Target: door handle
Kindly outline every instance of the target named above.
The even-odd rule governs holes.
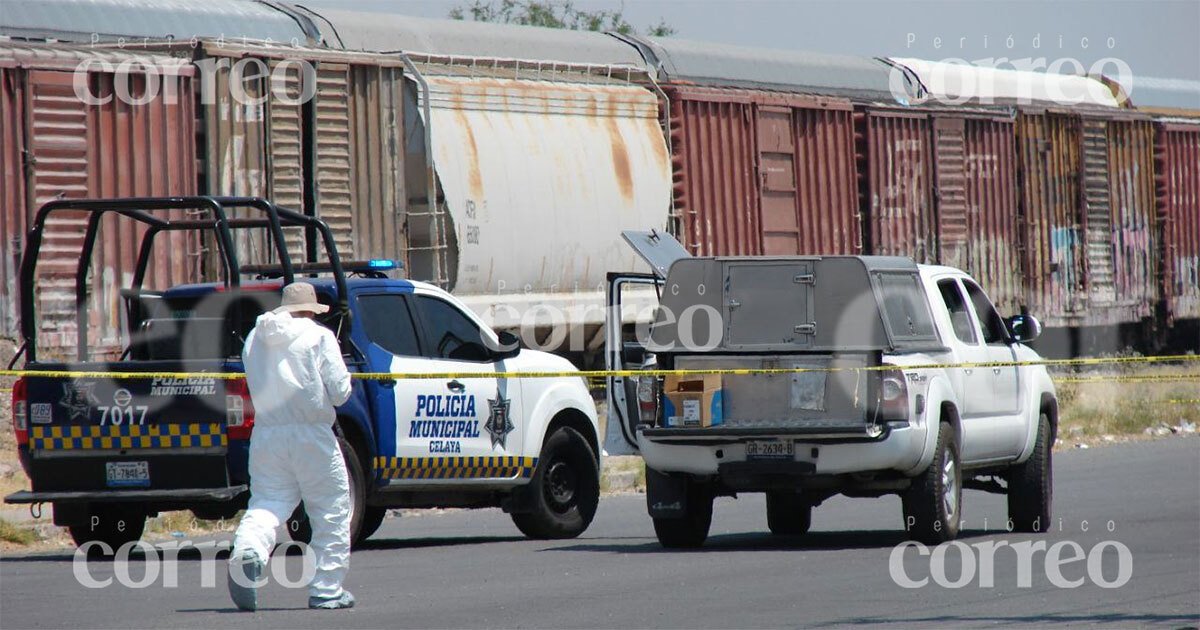
[[[388,388],[390,389],[395,387],[397,381],[393,379],[382,379],[378,381],[378,382],[381,387]]]
[[[457,380],[452,380],[446,383],[447,388],[452,392],[457,393],[461,393],[465,391],[465,385]]]
[[[996,367],[998,368],[993,368],[993,373],[997,375],[1001,374],[1001,368]]]
[[[964,374],[969,375],[973,373],[973,369],[971,368],[964,368]]]

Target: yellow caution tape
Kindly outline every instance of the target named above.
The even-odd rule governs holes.
[[[1183,373],[1179,374],[1152,374],[1130,375],[1106,375],[1082,377],[1051,377],[1056,383],[1071,384],[1125,382],[1129,383],[1162,381],[1184,381],[1200,379],[1200,373]]]
[[[352,378],[362,380],[509,378],[559,378],[570,377],[593,378],[659,376],[744,375],[781,375],[818,372],[867,371],[933,369],[951,369],[1038,366],[1091,366],[1136,363],[1200,362],[1200,355],[1172,355],[1171,356],[1056,359],[1021,361],[942,363],[903,365],[857,366],[813,368],[749,368],[630,370],[584,370],[499,372],[351,373]],[[244,378],[244,374],[235,372],[156,372],[41,370],[0,370],[0,376],[35,378],[76,378],[149,379],[155,378],[236,380]]]

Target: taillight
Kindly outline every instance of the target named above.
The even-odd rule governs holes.
[[[909,401],[906,378],[903,372],[898,369],[889,369],[880,371],[879,407],[880,417],[883,422],[896,421],[909,421]]]
[[[12,389],[12,421],[16,440],[19,445],[28,445],[28,409],[25,378],[21,378],[16,381]]]
[[[229,439],[249,439],[252,432],[255,416],[255,412],[248,387],[245,379],[233,379],[226,382],[226,414],[227,434]]]
[[[643,376],[638,378],[637,385],[637,401],[641,424],[655,425],[657,417],[660,382],[659,378],[655,376]]]

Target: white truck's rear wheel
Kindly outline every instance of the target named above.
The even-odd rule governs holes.
[[[1052,438],[1048,416],[1043,412],[1039,418],[1038,430],[1034,451],[1025,463],[1013,466],[1008,473],[1008,513],[1015,532],[1044,532],[1050,527],[1051,509],[1053,489],[1052,460]]]
[[[711,489],[704,485],[689,480],[686,492],[686,504],[682,516],[673,518],[652,517],[653,523],[657,538],[663,547],[672,548],[688,548],[701,546],[707,538],[711,524],[714,497]]]
[[[766,500],[768,526],[772,534],[783,536],[792,536],[801,535],[807,532],[811,525],[811,519],[812,505],[804,497],[802,493],[796,492],[776,491],[767,493]]]
[[[903,510],[906,530],[911,538],[929,544],[936,544],[954,539],[958,534],[961,521],[961,502],[962,484],[959,443],[957,433],[949,423],[940,423],[934,460],[926,470],[912,480],[910,488],[902,494]]]

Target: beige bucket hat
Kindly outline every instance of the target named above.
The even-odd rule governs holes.
[[[284,287],[282,293],[282,304],[271,312],[277,313],[310,312],[320,314],[328,312],[329,306],[318,303],[315,291],[312,285],[304,282],[295,282]]]

